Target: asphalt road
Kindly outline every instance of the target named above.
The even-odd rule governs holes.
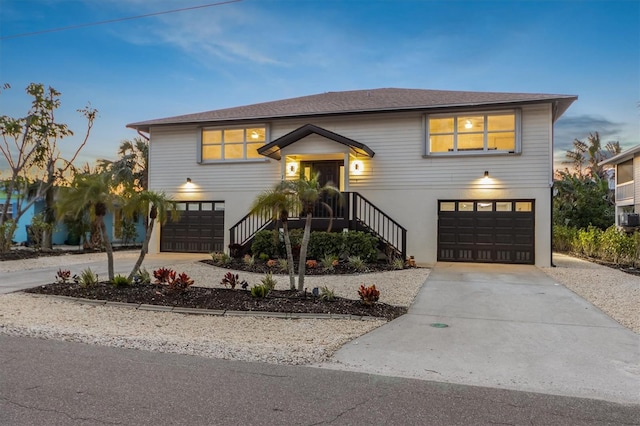
[[[451,425],[500,424],[519,425],[640,425],[640,406],[630,406],[601,401],[441,383],[304,367],[235,362],[180,355],[0,335],[0,425],[347,425]]]

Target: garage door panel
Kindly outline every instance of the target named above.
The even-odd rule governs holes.
[[[224,202],[220,201],[208,202],[181,202],[184,206],[177,222],[168,221],[161,229],[161,251],[178,252],[187,252],[208,253],[214,251],[222,251],[224,243],[224,210],[210,210],[214,203],[220,203],[215,206],[223,206]]]
[[[440,211],[438,218],[438,260],[473,262],[519,263],[534,264],[534,207],[529,211]],[[466,206],[484,204],[494,202],[485,200],[481,201],[454,201],[446,200],[448,209],[453,202],[456,206],[461,203]],[[525,202],[533,204],[534,200],[496,200],[500,202]]]

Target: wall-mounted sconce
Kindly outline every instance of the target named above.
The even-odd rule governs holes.
[[[191,182],[192,184],[192,179],[189,177],[186,178],[186,183],[190,184]]]
[[[363,162],[359,160],[353,160],[351,163],[350,170],[351,174],[358,175],[362,173],[363,169]]]
[[[286,163],[286,174],[289,176],[294,176],[297,174],[299,165],[297,162],[290,162]]]
[[[484,179],[489,179],[489,171],[484,171]]]

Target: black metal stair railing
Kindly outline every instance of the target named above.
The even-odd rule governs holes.
[[[351,223],[350,228],[368,231],[380,239],[402,259],[407,259],[407,251],[406,247],[407,241],[407,230],[363,196],[356,192],[353,192],[351,198],[351,215],[350,213]]]
[[[356,192],[343,192],[341,197],[330,197],[323,200],[330,208],[319,206],[313,212],[313,219],[326,219],[331,215],[334,220],[344,222],[352,230],[360,230],[372,233],[377,237],[398,256],[406,260],[406,252],[407,230],[363,196]],[[268,228],[273,222],[272,218],[267,215],[248,214],[230,228],[230,243],[244,245],[251,241],[257,232]],[[290,212],[289,222],[305,220],[296,212]]]

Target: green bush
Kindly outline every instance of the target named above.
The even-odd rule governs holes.
[[[574,251],[574,247],[576,242],[578,231],[576,228],[558,225],[553,227],[553,251],[564,252]]]
[[[577,247],[580,253],[590,257],[595,257],[600,251],[600,241],[603,231],[598,228],[593,226],[589,226],[586,230],[584,229],[579,229],[577,237]]]
[[[636,246],[634,238],[629,236],[625,233],[614,226],[611,226],[601,234],[600,241],[600,249],[598,254],[603,260],[616,263],[632,263],[636,252]]]
[[[339,256],[343,250],[345,238],[343,233],[333,232],[327,232],[317,231],[311,233],[310,238],[307,257],[311,259],[321,259],[326,256]]]
[[[345,258],[356,256],[361,258],[365,262],[372,263],[377,261],[378,252],[377,248],[378,244],[378,240],[374,235],[359,231],[350,231],[344,234],[344,249],[342,255]]]
[[[111,284],[117,287],[122,287],[127,286],[132,284],[132,282],[127,278],[129,277],[121,275],[117,275],[111,280]]]
[[[264,254],[269,258],[274,258],[279,257],[279,253],[284,252],[284,243],[280,241],[278,231],[272,230],[261,230],[255,236],[251,248],[252,253],[257,256]]]

